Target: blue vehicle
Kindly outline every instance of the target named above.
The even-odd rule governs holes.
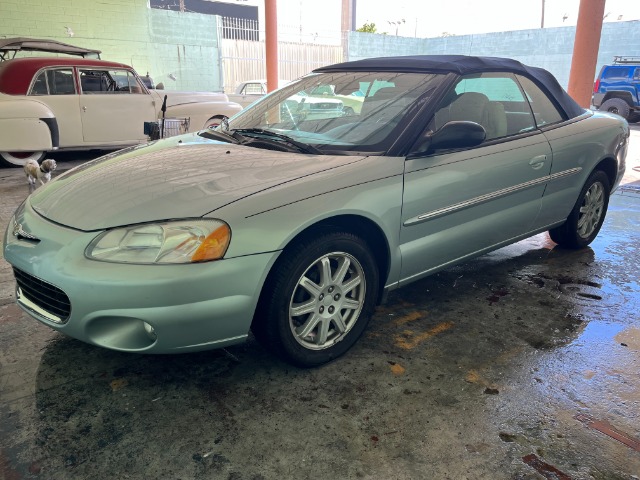
[[[639,94],[640,82],[640,56],[615,56],[613,64],[602,67],[595,82],[592,99],[592,105],[598,109],[620,115],[629,122],[636,122],[640,120],[640,98]]]

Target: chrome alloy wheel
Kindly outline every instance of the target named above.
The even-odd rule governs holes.
[[[604,211],[605,198],[604,186],[599,182],[594,182],[586,193],[579,211],[580,213],[577,225],[578,229],[578,235],[582,238],[588,238],[598,226]]]
[[[356,323],[362,310],[366,292],[366,280],[362,266],[355,257],[343,252],[334,252],[322,256],[311,264],[298,280],[289,304],[289,325],[296,341],[307,349],[320,350],[330,347],[343,339]]]

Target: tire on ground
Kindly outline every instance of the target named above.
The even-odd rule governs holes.
[[[318,231],[316,237],[308,237],[286,248],[266,280],[252,327],[253,333],[261,343],[288,362],[301,367],[312,367],[326,363],[342,355],[353,346],[364,331],[373,313],[378,296],[379,282],[378,267],[368,246],[360,237],[348,232],[328,232]]]
[[[47,152],[37,151],[35,152],[0,152],[0,166],[7,167],[20,167],[24,166],[26,162],[33,159],[39,162],[44,159]]]
[[[630,116],[630,107],[624,99],[618,98],[611,98],[602,103],[599,109],[600,110],[618,114],[619,115],[626,119]]]
[[[586,247],[595,239],[604,221],[609,203],[610,185],[608,176],[602,170],[596,170],[589,177],[582,189],[576,203],[564,224],[549,230],[549,236],[556,243],[564,247],[576,249]]]

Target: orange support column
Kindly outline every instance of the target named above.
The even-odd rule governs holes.
[[[569,79],[568,92],[579,105],[588,109],[590,105],[600,40],[606,0],[581,0],[579,10],[573,54]]]
[[[265,0],[265,32],[266,38],[265,42],[266,50],[266,69],[267,91],[270,92],[278,88],[278,80],[279,76],[278,69],[278,51],[277,28],[277,4],[276,0]]]

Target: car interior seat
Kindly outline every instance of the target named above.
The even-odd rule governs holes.
[[[487,140],[505,136],[507,133],[507,119],[504,107],[502,103],[494,101],[490,101],[486,95],[478,92],[467,92],[461,94],[449,105],[447,119],[446,121],[471,121],[479,124],[485,128]]]
[[[375,94],[364,99],[360,114],[364,117],[374,115],[382,112],[387,104],[398,94],[394,87],[384,87],[376,91]]]
[[[402,89],[391,87],[383,87],[376,91],[374,95],[364,99],[360,113],[361,118],[365,119],[369,117],[377,122],[383,122],[388,123],[392,121],[403,111],[410,105],[413,99],[408,96],[406,92]]]
[[[501,102],[493,101],[489,101],[486,108],[486,116],[485,123],[482,124],[485,128],[487,132],[487,139],[499,138],[507,135],[507,118],[504,106]]]

